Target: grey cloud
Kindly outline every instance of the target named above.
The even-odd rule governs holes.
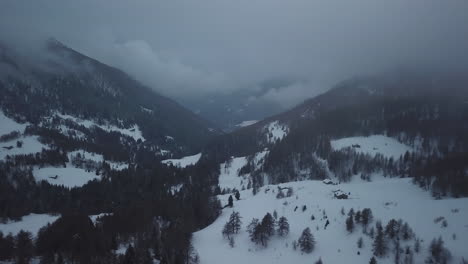
[[[0,38],[37,39],[41,36],[53,36],[81,52],[127,71],[137,79],[165,94],[177,97],[202,96],[207,93],[227,93],[240,89],[257,89],[260,82],[280,76],[286,76],[297,79],[290,87],[274,88],[256,99],[277,101],[286,106],[302,101],[304,96],[315,95],[337,82],[354,75],[383,71],[399,65],[468,69],[468,15],[468,1],[412,0],[357,0],[353,1],[325,0],[209,0],[191,1],[187,0],[167,1],[88,0],[76,1],[50,0],[38,1],[16,0],[4,0],[0,5]]]

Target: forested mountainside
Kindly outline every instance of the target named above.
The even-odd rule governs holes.
[[[468,195],[468,112],[468,79],[466,74],[412,71],[401,71],[367,77],[355,78],[341,83],[326,93],[311,99],[287,112],[280,114],[216,139],[206,148],[204,156],[223,162],[231,157],[248,156],[250,160],[240,173],[251,173],[251,186],[259,186],[269,183],[278,183],[304,179],[322,179],[335,176],[339,181],[348,181],[352,175],[362,174],[363,178],[372,173],[380,172],[390,176],[413,177],[422,187],[434,189],[434,195],[445,195],[464,196]],[[374,135],[385,135],[411,147],[397,156],[389,156],[382,152],[375,156],[362,153],[358,144],[350,145],[344,149],[332,147],[334,141],[344,138]],[[262,165],[255,170],[252,161],[254,155],[266,148],[268,152]]]
[[[186,263],[197,258],[190,241],[191,234],[215,220],[219,213],[220,205],[212,191],[218,168],[205,163],[185,170],[163,164],[160,160],[195,153],[217,132],[210,124],[171,100],[160,95],[140,84],[122,72],[83,55],[54,40],[50,40],[40,54],[21,54],[3,45],[0,50],[0,261],[14,261],[21,263],[39,260],[43,263],[143,263]],[[21,225],[21,230],[10,230],[16,225]]]
[[[158,146],[163,150],[172,151],[175,155],[186,154],[198,150],[209,138],[217,133],[215,128],[206,121],[169,99],[160,95],[139,83],[120,70],[106,65],[73,50],[52,39],[46,42],[44,49],[36,48],[42,53],[29,56],[4,45],[0,45],[0,61],[1,77],[0,82],[1,102],[2,110],[34,125],[40,124],[44,118],[52,118],[56,114],[63,114],[86,120],[92,120],[99,124],[108,124],[123,128],[130,128],[137,125],[146,141]]]

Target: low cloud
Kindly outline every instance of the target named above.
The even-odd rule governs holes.
[[[468,15],[468,1],[413,0],[394,0],[390,1],[368,0],[345,1],[331,0],[306,1],[302,0],[199,0],[162,1],[92,0],[71,1],[53,0],[36,1],[20,0],[5,0],[0,7],[0,39],[10,38],[14,35],[35,39],[42,37],[54,37],[80,52],[126,71],[135,78],[159,92],[175,98],[197,97],[202,98],[208,94],[216,93],[227,94],[241,90],[256,92],[261,83],[282,76],[292,79],[291,84],[281,87],[266,87],[266,93],[253,96],[257,100],[269,100],[290,106],[331,87],[335,83],[355,75],[384,71],[398,66],[431,67],[466,70],[468,66]]]

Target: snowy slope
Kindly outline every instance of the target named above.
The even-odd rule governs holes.
[[[226,188],[232,189],[236,188],[238,190],[245,188],[247,188],[250,177],[250,174],[240,175],[239,174],[240,169],[246,165],[248,161],[247,162],[247,157],[237,157],[230,160],[220,165],[219,186],[221,190]],[[269,151],[265,151],[261,152],[255,154],[253,161],[257,169],[262,163],[265,156]]]
[[[58,113],[56,113],[57,116],[63,119],[72,121],[87,128],[91,128],[95,126],[96,126],[106,131],[111,132],[111,131],[118,132],[124,135],[126,135],[132,137],[136,141],[140,139],[145,142],[145,139],[142,134],[141,130],[139,128],[136,124],[132,127],[125,129],[120,128],[113,125],[100,125],[93,121],[92,120],[80,119],[76,117],[70,115],[66,115]]]
[[[28,214],[30,215],[23,216],[21,220],[15,222],[11,221],[6,223],[0,223],[0,231],[5,235],[11,233],[15,235],[22,230],[30,232],[35,236],[41,227],[45,226],[49,223],[53,223],[55,220],[59,218],[59,215],[56,216],[47,214]]]
[[[171,165],[171,164],[176,167],[184,168],[188,166],[193,165],[197,163],[201,157],[202,154],[201,153],[190,156],[187,156],[180,159],[169,159],[161,161],[162,163],[167,165]]]
[[[200,264],[235,263],[298,263],[313,263],[321,257],[324,263],[368,263],[372,255],[372,238],[363,234],[360,226],[350,235],[346,230],[345,225],[346,217],[340,213],[342,206],[347,213],[349,209],[360,210],[371,207],[375,219],[370,225],[375,225],[375,220],[380,219],[384,226],[392,218],[406,220],[421,240],[421,252],[415,255],[415,263],[422,263],[428,254],[427,247],[432,239],[441,236],[458,264],[461,257],[468,258],[466,247],[468,240],[468,198],[456,199],[434,200],[429,194],[411,183],[411,179],[389,179],[381,178],[371,182],[359,181],[347,184],[327,185],[319,181],[306,181],[281,184],[280,187],[293,187],[294,195],[288,198],[276,199],[277,186],[263,186],[257,195],[253,196],[251,190],[241,191],[241,201],[234,201],[234,208],[223,209],[222,215],[210,226],[194,234],[193,243],[200,256]],[[272,237],[267,248],[258,247],[249,239],[246,227],[253,217],[261,219],[267,212],[272,213],[275,209],[279,216],[287,216],[291,228],[290,233],[286,238]],[[235,245],[232,249],[222,236],[221,230],[233,211],[239,211],[243,221],[241,233],[235,236]],[[301,254],[300,250],[295,251],[291,248],[293,241],[298,239],[302,231],[305,227],[310,227],[317,243],[314,251],[310,254]],[[343,200],[334,199],[331,192],[338,189],[351,193],[351,199]],[[434,219],[441,216],[445,217],[449,226],[443,228],[440,223],[435,223]],[[383,259],[378,259],[378,263],[393,263],[393,252]],[[359,250],[356,243],[360,236],[364,239],[364,246]],[[324,230],[326,219],[323,219],[324,211],[330,221],[328,228]],[[219,196],[223,204],[227,204],[228,195]],[[402,246],[414,245],[414,240],[406,244],[402,241]],[[302,211],[303,204],[307,206],[306,211]],[[315,220],[311,220],[311,215],[315,215]],[[451,236],[456,233],[456,240]],[[295,211],[296,206],[300,208]]]
[[[18,123],[14,120],[4,115],[3,111],[0,110],[0,136],[7,134],[14,131],[18,131],[18,132],[22,133],[26,127],[26,124],[22,124]]]
[[[127,163],[117,162],[106,160],[105,161],[104,157],[100,154],[89,152],[82,150],[75,150],[77,151],[69,152],[68,155],[69,160],[72,160],[72,157],[76,156],[78,153],[82,156],[81,157],[87,160],[91,160],[100,163],[104,162],[104,161],[110,165],[111,169],[116,170],[120,170],[127,169],[129,165]]]
[[[48,149],[49,147],[43,144],[39,141],[37,136],[28,136],[26,137],[22,137],[16,140],[13,140],[8,142],[4,142],[0,143],[0,160],[5,158],[7,155],[14,156],[12,155],[32,154],[36,153],[41,152],[43,148]],[[23,144],[19,149],[16,145],[16,141],[22,141]]]
[[[284,138],[288,133],[289,132],[289,128],[285,125],[279,123],[279,121],[274,121],[265,126],[264,130],[266,134],[267,142],[272,143],[273,143]]]
[[[71,188],[76,187],[80,187],[84,185],[88,182],[95,179],[99,180],[102,178],[94,173],[96,171],[87,171],[84,169],[71,167],[69,163],[66,168],[60,167],[56,167],[34,168],[33,173],[34,177],[37,182],[44,180],[48,182],[53,185],[62,185]]]
[[[331,141],[331,145],[334,150],[338,150],[350,147],[354,149],[356,152],[368,154],[374,156],[379,153],[387,157],[392,157],[396,159],[405,154],[407,151],[412,152],[413,150],[412,148],[406,145],[401,143],[395,139],[381,135],[373,135],[368,137],[351,137],[334,140]]]

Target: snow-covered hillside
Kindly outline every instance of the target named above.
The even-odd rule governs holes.
[[[264,128],[267,140],[267,142],[271,143],[275,143],[277,140],[281,140],[282,139],[288,134],[289,130],[287,126],[282,124],[278,121],[274,121],[269,124]]]
[[[1,109],[0,112],[0,136],[15,131],[22,133],[26,127],[26,124],[21,124],[10,118],[4,115],[3,111]]]
[[[30,214],[22,217],[21,221],[10,221],[6,223],[0,223],[0,231],[5,235],[10,234],[15,235],[22,230],[24,231],[31,232],[35,236],[39,230],[41,228],[49,223],[52,223],[59,218],[60,215],[38,214]]]
[[[219,186],[221,190],[226,189],[234,189],[241,190],[247,188],[250,180],[250,174],[248,173],[240,176],[240,172],[241,168],[245,166],[248,162],[247,157],[233,157],[228,161],[220,165]],[[265,151],[254,154],[253,161],[255,169],[258,169],[262,163],[268,151],[266,149]]]
[[[374,156],[379,153],[387,157],[397,159],[408,151],[412,153],[413,149],[406,145],[401,143],[393,138],[382,135],[373,135],[368,137],[351,137],[334,140],[331,141],[331,145],[334,150],[338,150],[346,148],[353,148],[356,152],[361,153],[368,154]]]
[[[465,247],[468,242],[468,198],[434,200],[429,193],[414,185],[409,178],[395,178],[391,179],[375,176],[373,182],[366,182],[356,179],[349,184],[328,185],[320,181],[302,181],[262,187],[256,195],[252,195],[252,190],[240,191],[240,201],[234,201],[234,208],[223,208],[223,213],[213,224],[198,232],[194,233],[193,244],[199,255],[201,264],[234,263],[314,263],[320,258],[326,263],[368,263],[372,255],[373,240],[369,234],[363,234],[363,227],[356,223],[352,234],[346,230],[347,213],[352,208],[356,212],[365,208],[371,208],[374,219],[369,225],[368,232],[377,220],[381,220],[384,228],[390,219],[401,219],[413,229],[416,237],[422,240],[420,252],[414,254],[414,263],[423,263],[428,254],[428,247],[432,239],[441,237],[452,254],[454,263],[460,263],[462,257],[468,260],[468,252]],[[250,240],[246,227],[254,217],[260,219],[267,213],[273,214],[276,210],[278,217],[284,216],[289,220],[290,228],[289,234],[284,239],[275,234],[270,240],[266,248],[255,244]],[[235,245],[231,248],[227,239],[222,237],[222,229],[233,211],[239,212],[242,219],[242,227],[240,233],[234,235]],[[297,241],[305,227],[309,226],[316,241],[315,249],[309,255],[293,248],[293,241]],[[294,194],[290,197],[276,199],[279,187],[292,187]],[[394,263],[393,243],[388,242],[389,252],[386,257],[377,259],[379,263]],[[401,242],[400,246],[404,249],[408,246],[414,251],[415,238]],[[333,193],[337,190],[349,195],[349,199],[335,199]],[[223,204],[227,204],[229,195],[224,195],[219,197]],[[361,236],[363,240],[363,246],[360,250],[356,243]],[[330,222],[325,230],[326,220]],[[406,256],[401,252],[401,260]],[[343,207],[345,215],[341,213]]]
[[[167,165],[172,165],[176,167],[183,168],[187,167],[188,166],[193,165],[197,163],[201,157],[202,154],[200,153],[198,154],[197,154],[190,156],[183,157],[179,159],[169,159],[161,161],[163,163]]]
[[[98,175],[96,175],[94,171],[86,171],[85,169],[72,167],[69,166],[65,168],[61,167],[54,167],[38,168],[34,169],[33,174],[37,182],[44,180],[53,185],[62,185],[71,188],[76,187],[80,187],[90,181],[95,179],[100,181],[101,177]]]
[[[39,141],[37,136],[25,136],[11,141],[5,142],[0,142],[0,160],[5,159],[8,155],[10,156],[26,154],[34,154],[42,151],[42,149],[48,149],[49,147],[43,144]],[[22,142],[21,146],[17,146],[17,141]]]
[[[111,132],[111,131],[118,132],[124,135],[131,137],[136,141],[140,139],[140,140],[145,141],[145,139],[142,134],[141,130],[139,129],[138,125],[135,124],[134,126],[125,129],[117,127],[113,125],[108,124],[106,125],[100,125],[95,122],[92,120],[81,119],[70,115],[66,115],[58,113],[56,113],[56,116],[66,120],[70,120],[74,122],[87,128],[91,128],[95,126],[96,126],[106,131]]]

